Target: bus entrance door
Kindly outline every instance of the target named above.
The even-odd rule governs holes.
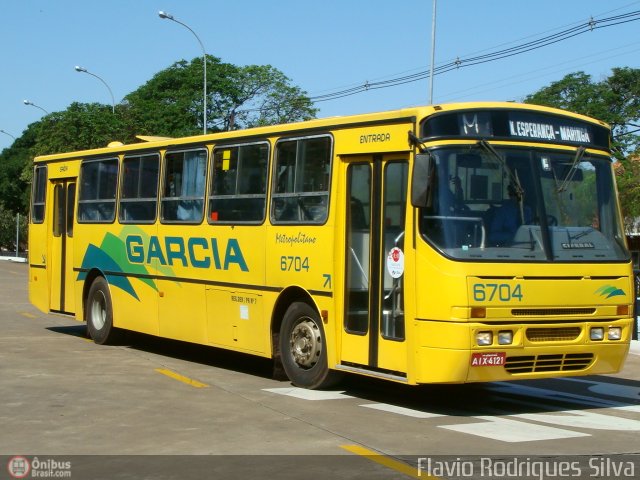
[[[50,310],[59,312],[74,313],[75,309],[75,302],[73,284],[74,280],[73,263],[73,237],[74,211],[76,188],[76,179],[64,179],[52,181],[53,210],[50,216],[52,223],[52,236],[50,236],[50,251],[48,260],[51,290],[49,305]]]
[[[408,160],[402,155],[375,155],[350,159],[347,167],[346,244],[345,308],[341,348],[341,364],[344,369],[352,368],[376,371],[380,374],[406,379],[407,357],[405,337],[403,292],[405,212],[407,184]]]

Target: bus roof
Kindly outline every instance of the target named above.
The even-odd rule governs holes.
[[[34,162],[46,162],[59,160],[76,159],[91,156],[112,155],[131,151],[144,150],[153,148],[158,149],[201,143],[214,143],[221,140],[226,142],[230,140],[257,137],[265,137],[284,134],[293,134],[298,131],[338,128],[353,125],[380,122],[384,123],[403,120],[415,122],[436,112],[479,109],[519,109],[543,112],[570,117],[609,128],[606,123],[590,117],[564,110],[543,106],[510,102],[466,102],[412,107],[403,109],[353,115],[329,117],[299,122],[260,127],[175,138],[152,136],[137,136],[141,143],[124,144],[115,141],[104,147],[63,153],[42,155],[35,157]]]

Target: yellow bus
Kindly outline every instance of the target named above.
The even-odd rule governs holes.
[[[619,372],[630,347],[633,292],[631,257],[626,245],[610,153],[610,128],[595,119],[551,108],[502,102],[437,105],[181,138],[147,138],[138,143],[35,158],[29,237],[29,289],[31,302],[42,311],[66,314],[86,322],[89,335],[103,345],[123,329],[273,358],[295,385],[310,388],[328,387],[346,371],[408,384],[482,382]]]

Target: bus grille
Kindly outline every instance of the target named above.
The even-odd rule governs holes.
[[[581,329],[578,327],[570,327],[556,328],[551,327],[547,328],[530,328],[526,330],[526,336],[529,341],[534,342],[559,341],[568,341],[575,340],[580,335]]]
[[[597,309],[593,308],[523,308],[521,309],[512,309],[511,312],[513,316],[551,316],[574,315],[593,315]]]
[[[506,359],[505,368],[508,372],[514,374],[540,372],[551,372],[574,371],[586,369],[590,365],[593,360],[594,355],[590,353],[582,354],[558,354],[531,356],[523,356],[509,357]]]

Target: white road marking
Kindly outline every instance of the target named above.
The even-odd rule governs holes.
[[[624,402],[570,393],[562,391],[505,382],[496,382],[487,388],[497,393],[507,394],[514,397],[502,397],[505,402],[538,408],[546,401],[570,403],[584,406],[585,410],[576,409],[558,410],[554,408],[548,412],[515,414],[508,411],[499,411],[494,415],[472,416],[477,422],[453,425],[441,425],[437,427],[453,431],[510,443],[586,437],[591,434],[559,427],[605,431],[624,431],[635,432],[640,431],[640,421],[611,415],[591,412],[588,408],[604,408],[616,411],[640,413],[640,405],[630,405]],[[354,398],[343,391],[316,391],[293,387],[264,389],[269,392],[305,400],[332,400]],[[371,403],[358,405],[362,407],[418,419],[428,419],[449,416],[383,403]],[[576,379],[561,379],[571,381],[578,381],[590,384],[589,391],[626,398],[636,398],[639,389],[635,387]]]
[[[415,418],[421,418],[423,419],[439,417],[443,417],[444,415],[421,411],[393,405],[382,403],[378,403],[374,404],[364,404],[359,406],[363,407],[368,408]]]
[[[640,431],[640,421],[614,416],[579,410],[570,410],[566,411],[561,411],[551,414],[542,414],[538,413],[510,415],[518,418],[568,427],[586,429],[617,431]]]
[[[300,399],[313,401],[345,399],[354,397],[344,394],[344,391],[327,391],[311,390],[295,387],[287,387],[283,388],[262,389],[265,391],[272,393],[289,396]]]
[[[459,432],[510,443],[547,440],[591,436],[590,434],[528,423],[510,419],[491,416],[475,416],[476,419],[485,420],[485,422],[443,426],[437,427]]]

